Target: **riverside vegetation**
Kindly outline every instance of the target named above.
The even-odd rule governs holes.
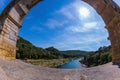
[[[27,63],[30,63],[36,65],[42,65],[44,67],[56,68],[61,65],[62,65],[67,62],[71,60],[67,58],[65,59],[39,59],[35,60],[33,59],[29,59],[28,58]]]
[[[101,65],[112,61],[111,47],[112,46],[108,46],[106,47],[105,45],[104,47],[100,47],[97,51],[93,52],[91,52],[87,55],[85,55],[83,59],[80,61],[81,63],[86,65],[87,67],[91,67]]]
[[[67,62],[71,60],[72,59],[83,57],[84,58],[80,61],[83,65],[84,64],[89,67],[101,65],[109,62],[112,60],[111,55],[111,46],[105,47],[107,46],[101,47],[96,51],[86,52],[87,51],[74,50],[60,51],[57,49],[53,47],[49,47],[44,49],[39,47],[34,46],[33,44],[26,40],[20,37],[19,38],[17,42],[17,53],[16,55],[17,59],[21,59],[24,60],[29,63],[36,65],[41,65],[47,67],[56,67],[62,65]]]
[[[49,47],[44,49],[39,47],[34,46],[33,44],[26,40],[21,37],[20,36],[17,42],[17,52],[16,57],[17,59],[21,59],[25,61],[26,62],[36,65],[41,65],[47,67],[56,67],[62,65],[67,62],[71,60],[71,59],[78,58],[82,57],[88,53],[88,52],[77,50],[60,51],[57,49],[53,47]]]

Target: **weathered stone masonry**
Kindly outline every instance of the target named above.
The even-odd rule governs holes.
[[[1,59],[5,59],[10,60],[15,59],[16,49],[16,43],[19,29],[20,29],[22,21],[24,17],[34,5],[40,2],[42,0],[12,0],[11,2],[5,9],[0,16],[0,57]],[[84,1],[91,5],[94,9],[95,8],[98,13],[99,14],[100,14],[104,21],[106,25],[106,29],[108,30],[109,36],[109,40],[111,41],[112,51],[112,59],[113,63],[120,63],[120,9],[118,5],[113,2],[113,0],[82,0]]]
[[[36,4],[42,0],[12,0],[11,2],[5,9],[0,16],[0,58],[10,60],[12,60],[16,58],[16,43],[19,29],[21,26],[22,21],[25,15],[29,12],[30,8],[34,6]]]

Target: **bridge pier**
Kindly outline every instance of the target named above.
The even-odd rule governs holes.
[[[3,28],[0,33],[0,59],[9,60],[17,59],[16,58],[16,45],[18,33],[18,27],[13,24],[11,20],[10,22],[10,19],[6,19],[4,25],[2,26]]]
[[[109,38],[111,42],[111,45],[112,49],[111,47],[112,51],[112,62],[116,64],[116,63],[120,63],[120,16],[115,16],[117,17],[113,18],[114,19],[110,21],[112,22],[108,24],[107,29],[109,33]]]
[[[11,2],[5,9],[0,16],[0,59],[11,60],[12,60],[16,59],[16,44],[18,36],[18,32],[21,26],[22,21],[24,17],[34,5],[41,1],[42,0],[12,0]]]

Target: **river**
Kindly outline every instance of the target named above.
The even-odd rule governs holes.
[[[79,63],[80,59],[77,59],[73,60],[64,64],[57,68],[64,69],[80,69],[84,68],[80,62]]]

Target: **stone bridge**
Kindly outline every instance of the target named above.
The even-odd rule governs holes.
[[[21,26],[22,21],[24,17],[29,11],[32,7],[41,1],[43,0],[11,0],[11,1],[7,7],[4,10],[0,16],[0,57],[1,59],[12,60],[16,58],[16,43],[18,36],[18,32]],[[108,39],[110,40],[112,48],[112,62],[115,63],[120,63],[120,7],[112,0],[82,0],[84,1],[93,7],[103,19],[106,25],[105,27],[108,31],[109,35],[109,37]]]

